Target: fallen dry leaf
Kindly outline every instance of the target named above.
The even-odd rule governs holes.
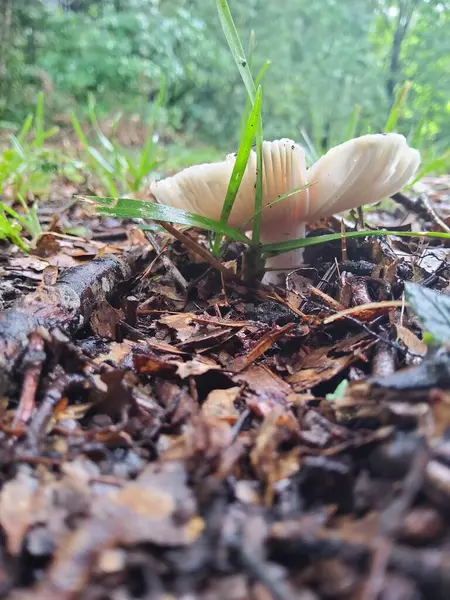
[[[217,389],[210,392],[202,406],[202,412],[207,415],[218,419],[222,419],[231,424],[235,423],[240,414],[236,408],[234,403],[239,395],[241,389],[239,386],[226,389]]]
[[[359,334],[330,347],[323,347],[316,350],[305,356],[303,361],[298,371],[287,377],[287,381],[292,385],[294,391],[299,392],[310,389],[321,383],[329,380],[357,360],[365,360],[365,353],[377,342],[373,338],[369,338],[366,334]]]
[[[15,557],[20,552],[23,540],[33,520],[33,513],[34,503],[39,485],[39,481],[31,474],[26,471],[21,470],[14,479],[4,484],[0,494],[0,523],[6,534],[8,552]]]

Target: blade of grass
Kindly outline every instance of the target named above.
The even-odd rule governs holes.
[[[107,188],[110,194],[117,197],[118,191],[113,178],[115,173],[115,169],[102,155],[98,150],[90,145],[74,112],[72,110],[69,114],[75,132],[80,142],[84,149],[90,156],[93,160],[96,166],[100,168],[100,173],[98,175],[102,182]]]
[[[306,131],[306,130],[302,128],[301,130],[301,134],[306,145],[309,156],[310,163],[312,163],[316,162],[319,158],[319,154],[316,149],[310,137]]]
[[[101,214],[115,216],[119,218],[131,218],[150,219],[158,221],[187,225],[218,233],[227,236],[230,240],[240,241],[247,244],[252,243],[240,230],[231,227],[226,224],[194,213],[190,213],[179,209],[153,202],[147,202],[126,198],[121,198],[109,197],[103,198],[95,196],[79,196],[78,198],[94,205],[97,211]]]
[[[221,24],[230,49],[250,98],[253,103],[256,93],[256,89],[251,72],[249,68],[248,62],[230,11],[227,0],[217,0],[217,7]]]
[[[352,238],[376,236],[386,236],[393,235],[401,237],[414,237],[427,238],[450,239],[450,234],[442,232],[411,232],[387,230],[372,230],[368,231],[360,231],[330,234],[319,236],[290,240],[283,242],[262,245],[261,250],[265,258],[300,248],[306,247],[338,240],[344,238]]]
[[[18,133],[16,137],[19,143],[23,144],[27,135],[30,130],[34,120],[34,116],[33,114],[29,114],[26,118],[19,133]]]
[[[153,139],[155,124],[156,126],[158,112],[163,105],[165,96],[166,84],[165,79],[162,78],[160,87],[151,115],[148,126],[148,136],[141,154],[137,171],[137,177],[139,181],[135,183],[139,186],[142,180],[155,166],[156,162],[153,158],[153,154],[155,147],[154,139]]]
[[[350,118],[349,123],[347,134],[347,139],[349,140],[355,137],[356,132],[360,117],[361,113],[361,105],[356,104],[354,107]]]
[[[245,134],[245,131],[252,105],[251,100],[248,94],[246,96],[245,108],[244,113],[241,120],[241,125],[240,132],[241,130],[240,139],[242,139]],[[254,29],[250,31],[247,54],[249,65],[249,69],[252,73],[253,63],[253,55],[255,47],[256,41]]]
[[[246,101],[246,105],[244,113],[241,124],[241,139],[244,134],[246,125],[251,108],[252,104],[249,96],[247,95]],[[261,68],[257,75],[255,79],[255,85],[257,89],[260,85],[264,75],[272,63],[268,59]]]
[[[428,174],[434,171],[439,170],[445,167],[450,158],[450,149],[435,159],[428,162],[424,166],[410,184],[405,187],[409,189],[423,177]]]
[[[13,223],[6,215],[3,209],[5,205],[1,202],[0,209],[0,239],[7,239],[25,252],[29,253],[29,247],[25,240],[23,240],[20,234],[21,226]]]
[[[26,160],[25,150],[24,149],[22,143],[20,143],[18,138],[12,134],[9,137],[11,144],[13,147],[18,156],[24,161]]]
[[[239,147],[223,205],[220,220],[222,223],[226,224],[230,215],[245,172],[255,136],[255,133],[260,117],[262,98],[262,90],[259,86],[250,115],[247,122],[246,128]],[[213,246],[213,252],[217,255],[219,251],[221,238],[217,236]]]
[[[311,182],[297,188],[295,188],[286,193],[280,195],[274,200],[270,202],[261,208],[260,212],[294,195],[297,193],[305,190],[311,186],[313,182]],[[248,223],[255,218],[256,214],[255,212],[244,224],[244,227]]]
[[[40,148],[43,144],[45,139],[44,135],[45,131],[44,114],[44,94],[41,90],[38,95],[35,117],[35,145]]]
[[[70,111],[69,114],[70,119],[74,130],[78,138],[78,139],[84,148],[86,149],[90,146],[89,145],[88,141],[82,129],[81,125],[74,112],[75,111]]]
[[[217,7],[221,24],[231,52],[235,61],[242,78],[248,94],[253,104],[255,100],[256,90],[255,84],[236,28],[228,5],[227,0],[217,0]],[[257,125],[256,138],[257,167],[256,176],[255,207],[255,217],[253,221],[252,240],[254,244],[259,244],[260,239],[261,221],[262,196],[263,166],[262,147],[263,141],[263,131],[262,118],[261,115]]]
[[[88,112],[91,125],[94,130],[101,145],[109,152],[114,153],[115,150],[113,145],[109,139],[104,135],[100,128],[96,114],[95,107],[95,98],[91,92],[88,97]]]
[[[409,92],[411,88],[411,81],[406,81],[399,90],[397,94],[394,102],[389,113],[385,126],[384,131],[386,133],[393,132],[396,130],[398,122],[401,116],[406,103]]]

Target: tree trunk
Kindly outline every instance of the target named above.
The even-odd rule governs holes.
[[[401,68],[401,62],[400,58],[401,54],[402,46],[410,26],[412,18],[417,7],[419,0],[400,0],[398,4],[398,16],[392,42],[391,57],[388,78],[386,83],[386,87],[389,103],[390,109],[395,101],[395,88],[398,81]]]
[[[0,4],[1,9],[0,10],[0,100],[7,92],[7,56],[9,51],[12,35],[12,0],[3,0]]]

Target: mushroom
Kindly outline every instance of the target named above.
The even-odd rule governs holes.
[[[292,140],[284,139],[263,143],[263,208],[261,219],[261,243],[266,244],[304,237],[306,223],[367,204],[373,204],[398,191],[411,179],[420,162],[420,155],[418,151],[409,147],[404,136],[395,133],[367,135],[352,139],[331,149],[307,170],[304,150]],[[151,184],[151,191],[157,202],[219,220],[235,160],[235,155],[229,155],[224,162],[203,164],[190,167],[173,176]],[[231,226],[243,229],[250,229],[249,222],[254,214],[254,206],[256,171],[256,154],[252,151],[234,204],[228,221]],[[301,264],[302,252],[298,249],[269,258],[265,267],[276,270],[266,273],[265,282],[275,282],[278,278],[278,271],[288,270]],[[302,190],[278,202],[273,202],[280,196],[298,188]]]

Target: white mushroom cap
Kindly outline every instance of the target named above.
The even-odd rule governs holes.
[[[151,185],[151,191],[159,203],[168,205],[219,220],[235,161],[237,155],[229,154],[224,162],[197,165],[188,168],[173,176]],[[305,185],[306,181],[305,151],[291,140],[284,139],[271,142],[263,141],[263,207],[275,200],[278,196]],[[255,211],[254,206],[256,175],[256,153],[252,151],[228,222],[233,227],[243,227],[250,220]],[[291,223],[293,219],[298,222],[305,220],[309,208],[308,190],[304,190],[262,211],[262,224],[269,220],[272,225],[276,222],[286,220]]]
[[[420,152],[409,147],[404,136],[394,133],[367,135],[350,140],[331,149],[310,168],[307,173],[308,182],[312,183],[310,190],[310,209],[308,220],[315,220],[367,204],[375,203],[401,189],[410,179],[417,169],[420,162]]]

